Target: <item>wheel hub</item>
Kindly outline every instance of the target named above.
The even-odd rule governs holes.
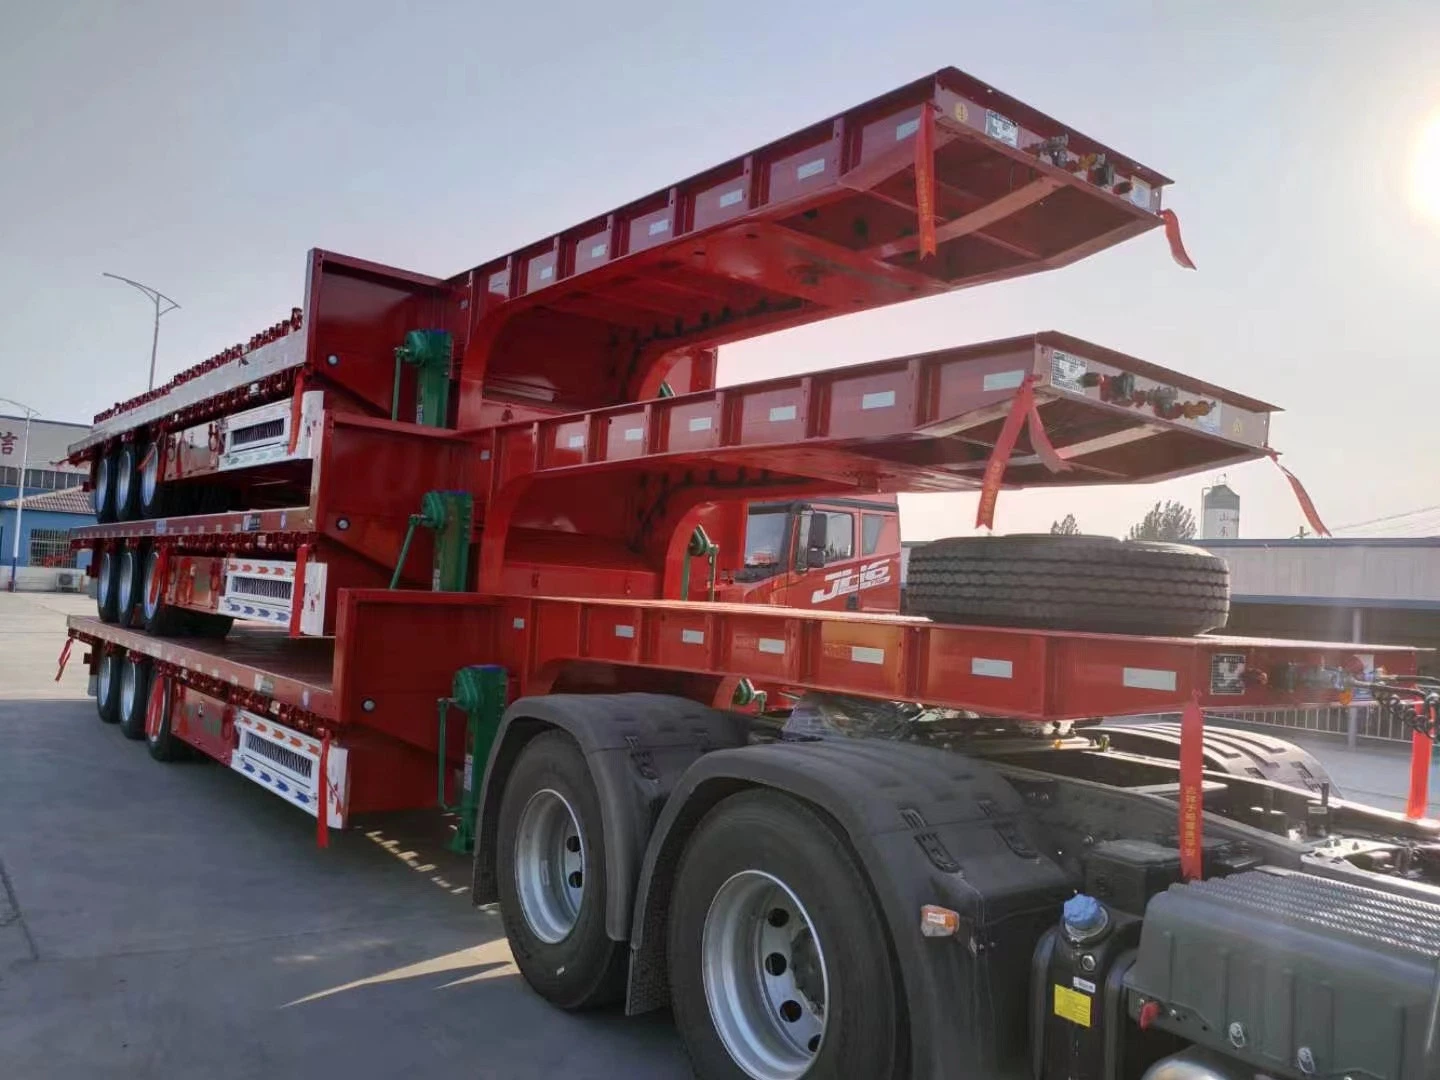
[[[701,951],[702,973],[711,1018],[720,1039],[740,1069],[755,1080],[797,1080],[809,1070],[821,1046],[825,1032],[828,977],[823,949],[803,904],[783,881],[763,871],[751,870],[733,875],[716,893],[705,920]]]
[[[155,587],[155,577],[159,560],[157,555],[153,554],[147,558],[142,589],[141,604],[147,620],[151,619],[155,616],[159,603],[158,591]]]
[[[96,587],[98,603],[103,608],[111,598],[114,587],[114,563],[112,554],[107,551],[101,555],[100,568]]]
[[[573,808],[560,793],[552,789],[543,789],[532,796],[522,812],[516,836],[514,860],[515,877],[522,915],[532,933],[548,944],[555,944],[567,937],[575,926],[583,900],[586,873],[584,840]]]
[[[120,676],[120,688],[122,716],[127,718],[134,715],[137,691],[137,680],[136,667],[134,663],[127,662],[123,664]]]
[[[116,501],[117,507],[123,506],[128,500],[130,494],[132,467],[132,452],[128,446],[120,454],[117,462],[116,493]]]
[[[158,446],[154,446],[149,449],[144,460],[140,471],[141,479],[141,493],[142,503],[147,507],[153,504],[158,486],[159,478],[160,455],[158,451]]]

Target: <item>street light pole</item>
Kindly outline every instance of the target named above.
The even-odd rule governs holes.
[[[180,307],[179,303],[153,288],[122,276],[104,272],[102,276],[123,282],[145,294],[152,302],[155,310],[152,339],[152,348],[150,360],[148,389],[153,389],[160,317],[165,314]],[[162,308],[162,301],[169,306]]]
[[[12,557],[8,587],[8,591],[14,592],[16,588],[25,488],[25,478],[28,467],[28,443],[31,420],[39,412],[20,402],[7,398],[0,398],[0,401],[21,409],[25,417],[25,425],[22,446],[22,457],[17,489],[15,524],[15,533],[12,544]]]

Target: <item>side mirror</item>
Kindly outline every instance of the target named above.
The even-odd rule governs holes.
[[[820,512],[810,514],[807,534],[805,540],[805,561],[807,567],[824,567],[826,560],[828,515]]]

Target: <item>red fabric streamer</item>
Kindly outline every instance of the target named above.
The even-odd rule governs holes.
[[[74,639],[67,636],[59,656],[57,674],[54,681],[59,682],[62,677],[72,650]]]
[[[1178,217],[1173,210],[1165,209],[1160,212],[1160,216],[1164,224],[1164,233],[1174,261],[1181,267],[1194,270],[1196,266],[1185,249],[1181,235]]]
[[[1277,451],[1269,450],[1269,456],[1287,479],[1307,521],[1316,535],[1326,537],[1333,535],[1321,520],[1311,498],[1299,478],[1279,462]]]
[[[304,380],[297,374],[294,385],[294,391],[292,397],[290,416],[290,427],[287,454],[295,454],[299,439],[303,399],[305,388]]]
[[[915,144],[915,175],[919,244],[919,257],[935,256],[937,249],[935,217],[936,202],[934,156],[934,107],[928,101],[922,108]]]
[[[1412,734],[1411,763],[1406,812],[1406,817],[1411,820],[1419,820],[1428,816],[1429,772],[1433,754],[1433,744],[1430,736],[1418,728]],[[1423,706],[1416,704],[1417,722],[1424,723]]]
[[[1187,880],[1199,880],[1202,876],[1203,824],[1204,720],[1197,693],[1192,695],[1181,716],[1179,776],[1179,845],[1182,876]]]
[[[1034,392],[1035,376],[1028,373],[1022,381],[992,451],[983,475],[980,501],[977,508],[976,527],[993,528],[994,514],[1000,488],[1022,424],[1027,427],[1032,447],[1046,468],[1053,472],[1068,470],[1071,466],[1060,457],[1044,429]]]
[[[322,738],[317,770],[317,788],[318,794],[317,817],[317,846],[323,849],[328,847],[328,804],[331,788],[328,778],[328,759],[330,738],[327,731]]]
[[[295,576],[292,588],[292,607],[288,627],[288,635],[293,638],[300,636],[300,628],[304,597],[305,577],[310,550],[310,544],[302,544],[297,547],[295,566]]]

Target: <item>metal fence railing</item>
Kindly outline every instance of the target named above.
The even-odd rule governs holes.
[[[1383,710],[1374,702],[1343,705],[1258,709],[1206,709],[1206,720],[1222,723],[1229,721],[1293,731],[1299,733],[1314,733],[1344,737],[1352,746],[1361,738],[1408,744],[1411,738],[1411,729]],[[1155,714],[1152,719],[1172,722],[1178,721],[1179,714]]]

